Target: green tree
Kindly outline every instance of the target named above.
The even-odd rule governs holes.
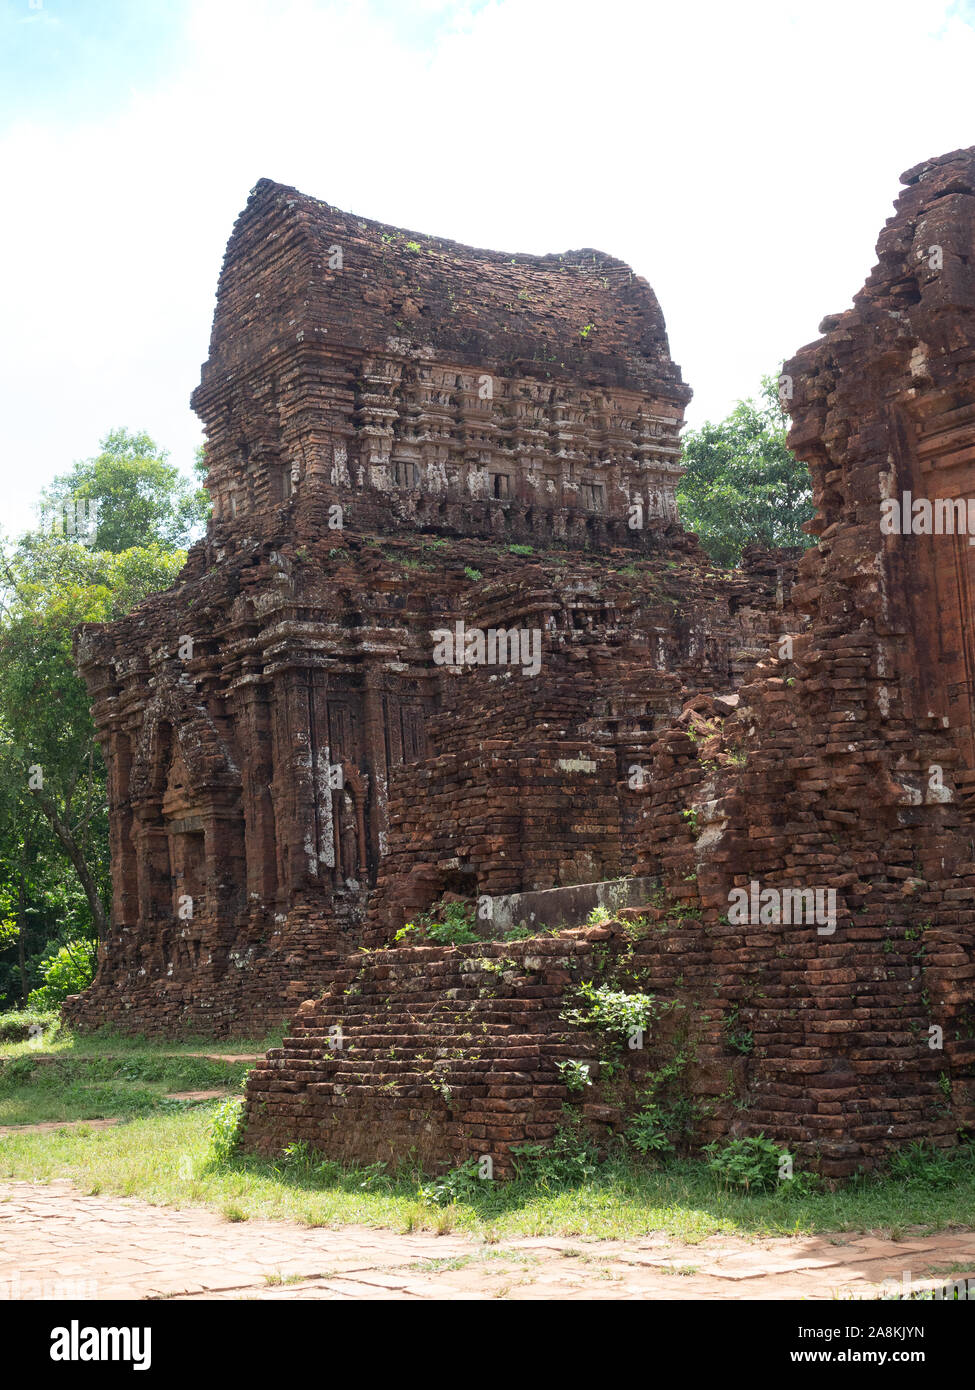
[[[103,439],[101,453],[56,479],[42,497],[43,505],[66,507],[87,499],[98,504],[97,527],[84,541],[37,530],[0,547],[0,999],[24,998],[53,962],[90,957],[85,945],[105,933],[110,888],[106,775],[94,732],[87,692],[73,665],[72,636],[79,623],[109,621],[125,614],[151,593],[172,584],[185,560],[184,544],[191,540],[210,508],[201,485],[206,468],[200,449],[193,464],[199,484],[184,479],[148,436],[116,429]]]
[[[87,692],[73,665],[72,636],[78,623],[106,621],[122,615],[148,594],[173,582],[186,556],[154,544],[116,554],[94,551],[77,542],[34,534],[26,536],[4,560],[4,606],[0,622],[0,742],[8,788],[8,830],[22,831],[29,821],[21,797],[26,790],[72,869],[84,893],[95,934],[102,937],[108,924],[104,905],[109,884],[105,771],[94,733]]]
[[[81,937],[94,938],[94,930],[84,893],[33,796],[26,792],[22,763],[9,760],[9,744],[0,757],[0,775],[3,804],[0,808],[0,1006],[17,999],[24,1003],[32,986],[37,984],[42,974],[41,961],[63,941]],[[10,800],[18,797],[21,806],[12,809]]]
[[[32,991],[27,1002],[32,1007],[42,1009],[55,1008],[69,995],[81,992],[90,984],[94,974],[97,958],[97,948],[90,939],[81,938],[64,942],[49,951],[40,965],[40,973],[45,983]]]
[[[98,505],[92,548],[116,553],[142,546],[152,539],[168,551],[185,547],[198,537],[210,512],[209,496],[201,484],[204,470],[199,449],[193,464],[199,484],[184,477],[148,434],[118,429],[109,432],[100,442],[101,452],[95,457],[75,463],[69,471],[57,476],[41,496],[44,507],[61,509],[94,503]]]
[[[48,829],[41,809],[28,790],[28,780],[19,753],[4,730],[0,727],[0,954],[8,947],[15,947],[17,991],[23,1004],[27,1004],[28,982],[27,959],[41,942],[32,938],[31,927],[38,900],[44,897],[45,861],[40,849],[48,840]],[[10,987],[12,977],[1,982]],[[8,991],[0,987],[0,998]]]
[[[765,547],[808,547],[816,542],[800,528],[814,513],[808,468],[793,455],[785,443],[788,420],[778,398],[777,378],[763,377],[760,401],[742,400],[721,424],[708,423],[683,437],[683,461],[686,471],[677,490],[678,507],[685,527],[698,535],[701,544],[718,564],[737,565],[746,546],[756,544]]]

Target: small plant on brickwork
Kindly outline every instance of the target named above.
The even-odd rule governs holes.
[[[670,1128],[669,1117],[662,1105],[652,1102],[635,1115],[625,1130],[625,1136],[629,1143],[642,1155],[661,1155],[673,1152],[674,1145],[670,1137]]]
[[[548,1189],[579,1185],[590,1181],[596,1176],[599,1160],[595,1143],[580,1130],[564,1127],[558,1131],[550,1144],[526,1144],[512,1147],[509,1151],[515,1168],[516,1179],[527,1184]]]
[[[729,1046],[734,1050],[746,1055],[752,1053],[754,1049],[754,1040],[752,1031],[744,1027],[740,1017],[740,1006],[736,1003],[728,1012],[723,1025],[726,1039]]]
[[[480,938],[475,928],[475,909],[460,903],[447,903],[436,913],[436,921],[432,912],[423,916],[419,919],[425,933],[429,939],[437,944],[453,945],[477,942]]]
[[[646,935],[650,929],[650,921],[648,917],[642,914],[637,915],[629,918],[624,922],[624,929],[627,935],[635,940]]]
[[[607,891],[607,903],[598,905],[592,909],[587,918],[587,925],[594,926],[601,926],[618,919],[620,913],[628,904],[631,890],[629,880],[624,878],[611,885]]]
[[[940,1150],[924,1142],[918,1141],[892,1153],[888,1163],[889,1176],[902,1184],[915,1188],[947,1189],[958,1183],[962,1178],[970,1175],[975,1167],[975,1145],[970,1143],[947,1150]]]
[[[419,1193],[421,1200],[428,1205],[446,1207],[458,1201],[470,1200],[478,1195],[484,1180],[479,1177],[480,1166],[477,1157],[471,1157],[462,1164],[426,1184],[420,1186]]]
[[[721,733],[722,721],[714,719],[703,723],[703,730],[699,730],[695,725],[689,725],[685,730],[686,737],[695,745],[702,739],[706,739]]]
[[[660,1013],[653,996],[612,990],[607,985],[595,986],[591,981],[580,985],[578,991],[580,1006],[563,1012],[561,1016],[563,1020],[586,1028],[595,1028],[614,1035],[627,1042],[635,1033],[648,1031],[652,1020]]]
[[[238,1149],[242,1137],[245,1102],[243,1096],[232,1096],[222,1101],[216,1108],[210,1120],[208,1162],[214,1165],[226,1164]]]
[[[682,902],[674,901],[666,905],[666,911],[668,919],[679,921],[699,918],[700,910],[692,905]],[[662,929],[666,932],[666,926]]]
[[[682,811],[682,817],[689,823],[692,833],[696,836],[698,833],[698,812],[697,808],[689,808]]]
[[[502,957],[495,960],[491,959],[485,959],[479,962],[479,966],[486,972],[492,973],[501,976],[508,972],[517,968],[517,963],[513,958],[507,957]]]
[[[395,934],[394,941],[400,942],[412,936],[416,940],[442,945],[472,944],[481,940],[475,928],[476,920],[476,908],[460,902],[440,903],[417,917],[415,922],[408,923]]]
[[[770,1190],[779,1182],[781,1162],[786,1151],[773,1141],[762,1134],[719,1143],[715,1141],[702,1149],[707,1158],[709,1169],[721,1179],[724,1185],[758,1192]]]
[[[588,1086],[592,1085],[589,1063],[570,1059],[557,1064],[557,1068],[567,1089],[572,1093],[582,1092]]]
[[[530,556],[534,554],[534,550],[533,546],[524,544],[509,544],[508,549],[509,553],[522,556]]]
[[[530,925],[523,921],[505,928],[502,939],[508,941],[530,939],[539,935],[543,929],[539,927]]]
[[[452,1091],[450,1085],[441,1077],[435,1074],[431,1074],[430,1079],[430,1084],[433,1091],[441,1097],[448,1109],[452,1107]]]
[[[479,581],[483,576],[481,571],[471,566],[465,566],[463,571],[466,577],[472,581]]]
[[[681,1090],[683,1075],[689,1062],[689,1054],[681,1049],[669,1061],[652,1074],[641,1098],[640,1108],[630,1122],[624,1133],[626,1139],[636,1150],[646,1156],[651,1154],[662,1155],[674,1151],[677,1142],[688,1137],[693,1130],[700,1113],[696,1102]]]

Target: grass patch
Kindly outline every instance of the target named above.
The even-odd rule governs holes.
[[[97,1055],[89,1058],[71,1054],[48,1057],[27,1054],[0,1063],[0,1126],[144,1115],[160,1108],[185,1106],[194,1102],[170,1099],[172,1092],[239,1088],[251,1064],[211,1061],[201,1057],[134,1053],[123,1056]]]
[[[527,1178],[504,1184],[482,1183],[443,1210],[422,1202],[419,1193],[425,1176],[408,1163],[392,1173],[379,1166],[345,1167],[299,1154],[297,1161],[270,1161],[239,1153],[223,1164],[213,1163],[208,1127],[218,1101],[187,1111],[153,1111],[114,1128],[89,1131],[67,1130],[0,1138],[0,1178],[45,1182],[55,1178],[70,1178],[82,1191],[141,1197],[151,1203],[220,1211],[229,1222],[260,1218],[323,1226],[355,1223],[404,1231],[439,1230],[471,1234],[493,1244],[513,1237],[555,1235],[589,1239],[635,1237],[658,1231],[691,1245],[717,1233],[763,1236],[803,1235],[830,1232],[929,1232],[975,1226],[975,1162],[970,1155],[954,1161],[951,1186],[928,1186],[885,1178],[864,1178],[836,1191],[792,1194],[786,1184],[771,1192],[748,1194],[725,1188],[701,1161],[678,1160],[656,1167],[628,1158],[602,1164],[592,1176],[554,1188]]]
[[[502,1262],[523,1265],[533,1265],[539,1262],[538,1257],[532,1253],[515,1249],[496,1249],[486,1246],[476,1252],[450,1257],[420,1259],[409,1264],[407,1268],[411,1270],[432,1273],[459,1270],[476,1263]]]
[[[412,1262],[407,1266],[408,1270],[437,1273],[447,1271],[458,1270],[464,1268],[473,1262],[475,1258],[475,1254],[468,1254],[460,1256],[424,1259]]]
[[[162,1110],[181,1109],[199,1103],[175,1098],[173,1093],[211,1090],[238,1091],[252,1063],[230,1060],[235,1055],[262,1055],[279,1037],[214,1042],[206,1038],[184,1038],[177,1042],[132,1038],[109,1032],[84,1036],[60,1029],[54,1016],[48,1016],[48,1031],[0,1046],[0,1126],[114,1118],[130,1119]]]
[[[0,1045],[16,1044],[26,1042],[36,1037],[42,1038],[55,1032],[59,1021],[57,1011],[27,1008],[19,1010],[10,1011],[0,1014]]]
[[[945,1156],[918,1144],[895,1155],[888,1175],[860,1178],[833,1192],[824,1184],[799,1181],[744,1191],[700,1160],[644,1161],[630,1149],[600,1164],[584,1145],[522,1146],[519,1178],[506,1184],[481,1181],[472,1166],[432,1179],[415,1163],[344,1166],[296,1144],[274,1161],[235,1150],[235,1103],[219,1099],[188,1106],[171,1098],[173,1092],[221,1089],[234,1094],[251,1064],[222,1060],[218,1053],[262,1053],[275,1039],[223,1042],[194,1038],[175,1043],[102,1036],[60,1035],[40,1052],[35,1042],[10,1044],[0,1063],[0,1125],[119,1117],[124,1123],[108,1128],[61,1129],[0,1136],[0,1178],[41,1182],[70,1178],[82,1192],[141,1197],[152,1204],[214,1209],[231,1222],[262,1218],[325,1226],[355,1223],[403,1231],[465,1232],[498,1249],[490,1258],[510,1259],[501,1242],[517,1237],[554,1235],[587,1239],[640,1237],[657,1231],[691,1245],[714,1233],[773,1236],[874,1232],[888,1236],[975,1227],[975,1147],[959,1148]]]
[[[282,1032],[278,1031],[263,1038],[214,1039],[198,1035],[190,1035],[174,1040],[125,1035],[108,1029],[92,1033],[78,1033],[60,1026],[56,1015],[37,1014],[38,1021],[48,1020],[47,1029],[42,1037],[11,1038],[5,1036],[4,1026],[7,1020],[27,1018],[29,1013],[13,1014],[0,1014],[0,1059],[25,1055],[64,1055],[87,1057],[133,1053],[180,1055],[199,1053],[218,1055],[263,1054],[269,1049],[281,1045]]]

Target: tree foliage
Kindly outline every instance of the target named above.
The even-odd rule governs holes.
[[[27,1006],[40,1009],[56,1008],[67,996],[83,991],[93,978],[96,961],[96,946],[90,939],[83,937],[68,941],[47,951],[39,967],[39,972],[44,983],[30,992]]]
[[[766,547],[809,546],[815,542],[800,528],[814,513],[809,475],[806,466],[794,457],[786,444],[787,418],[778,399],[776,378],[764,377],[760,399],[740,401],[728,417],[718,425],[708,422],[699,430],[686,433],[683,442],[683,464],[686,470],[677,492],[678,506],[685,528],[697,534],[703,547],[718,564],[737,565],[746,546],[754,544]]]
[[[0,1002],[24,999],[46,960],[66,979],[72,952],[81,963],[88,956],[75,942],[96,940],[106,929],[110,888],[106,772],[95,736],[87,692],[73,665],[73,634],[79,623],[110,621],[130,611],[149,594],[172,584],[185,560],[185,551],[172,545],[174,536],[188,536],[201,516],[193,489],[145,436],[116,431],[105,437],[103,453],[71,474],[99,506],[94,547],[65,536],[31,532],[4,546],[0,560]],[[44,498],[73,501],[61,478]]]
[[[101,452],[95,457],[75,463],[66,473],[57,476],[43,494],[43,505],[58,508],[80,501],[97,502],[97,523],[92,548],[118,553],[143,546],[149,538],[168,551],[187,547],[200,533],[211,510],[207,491],[184,477],[148,434],[118,429],[109,432],[101,441]],[[198,477],[202,473],[199,456],[194,465]]]
[[[0,724],[5,740],[11,786],[24,783],[85,891],[94,929],[102,936],[106,925],[104,902],[108,881],[105,770],[94,734],[87,692],[72,663],[72,634],[79,623],[105,621],[121,615],[149,593],[169,585],[186,557],[155,544],[117,554],[91,551],[77,541],[28,534],[6,559],[5,611],[0,622]]]

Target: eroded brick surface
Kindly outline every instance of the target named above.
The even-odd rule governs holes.
[[[678,724],[655,747],[646,861],[662,868],[674,896],[699,915],[714,937],[713,977],[723,998],[740,1005],[755,1035],[747,1129],[773,1133],[842,1173],[908,1139],[950,1144],[975,1121],[972,799],[972,549],[967,534],[882,534],[881,499],[908,491],[931,500],[964,497],[971,487],[975,414],[971,364],[975,353],[975,151],[963,151],[912,170],[878,245],[879,263],[849,311],[824,321],[825,336],[784,367],[793,388],[791,446],[810,466],[818,512],[812,525],[820,544],[803,558],[792,600],[810,619],[809,631],[775,647],[741,686],[738,709],[714,722],[721,732],[707,747]],[[751,884],[836,890],[836,929],[769,923],[741,927],[728,922],[729,891]],[[702,700],[694,717],[705,720],[714,708]],[[695,829],[684,814],[695,807]]]

